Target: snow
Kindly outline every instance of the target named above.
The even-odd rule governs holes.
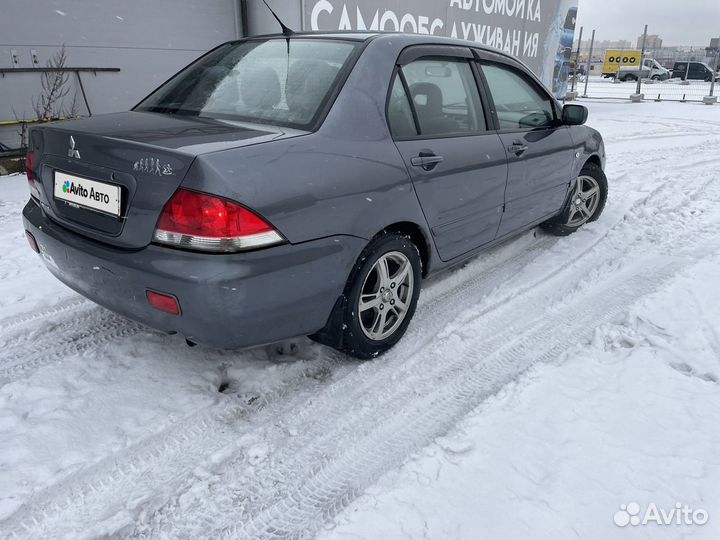
[[[720,287],[704,288],[702,283],[717,283],[720,259],[714,257],[677,276],[666,289],[639,302],[614,323],[599,326],[590,343],[573,347],[554,362],[539,364],[477,408],[456,427],[412,458],[400,470],[388,473],[335,519],[336,526],[324,535],[328,538],[561,538],[575,537],[614,538],[640,537],[675,538],[679,536],[717,538],[719,527],[712,521],[703,528],[683,527],[621,529],[611,519],[621,504],[635,502],[673,508],[677,502],[712,512],[719,507],[720,443],[715,423],[720,413],[718,390],[720,339],[716,324],[720,319]]]
[[[0,241],[4,247],[0,262],[0,537],[242,537],[291,536],[335,538],[500,537],[719,537],[720,523],[714,513],[720,505],[720,434],[715,426],[720,410],[720,181],[717,168],[720,139],[720,108],[696,104],[583,102],[590,108],[589,124],[601,131],[607,145],[610,198],[601,220],[564,239],[533,231],[487,252],[460,269],[428,280],[408,336],[387,356],[370,363],[356,363],[308,341],[238,352],[186,347],[182,338],[159,334],[87,302],[55,280],[26,244],[19,215],[28,193],[24,176],[0,177]],[[631,502],[672,510],[677,503],[709,512],[707,525],[616,525],[612,516]]]

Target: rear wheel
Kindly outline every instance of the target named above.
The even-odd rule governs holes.
[[[418,249],[408,237],[397,233],[384,233],[371,241],[359,258],[348,281],[343,302],[335,308],[342,311],[331,317],[330,327],[322,331],[330,339],[319,339],[355,358],[370,359],[379,356],[395,345],[403,336],[415,311],[422,277],[422,264]]]
[[[572,188],[571,195],[563,212],[555,218],[541,225],[545,229],[554,234],[564,236],[571,234],[587,223],[597,220],[603,211],[607,199],[608,187],[606,176],[601,168],[593,163],[588,163],[583,168]]]

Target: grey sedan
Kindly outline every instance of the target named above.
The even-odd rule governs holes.
[[[423,277],[454,266],[491,246],[538,225],[563,236],[600,217],[607,196],[602,136],[584,125],[588,111],[580,105],[560,105],[524,65],[510,56],[469,42],[418,35],[341,33],[261,37],[223,44],[175,75],[131,111],[33,127],[26,161],[31,197],[22,214],[28,240],[57,279],[99,304],[162,331],[182,334],[189,342],[224,348],[248,347],[305,335],[359,358],[371,358],[388,350],[402,337],[414,313]]]

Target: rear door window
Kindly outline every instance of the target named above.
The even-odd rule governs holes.
[[[404,109],[402,95],[405,94],[405,103],[410,103],[412,108],[409,112],[414,113],[413,121],[418,120],[414,131],[424,137],[443,137],[467,135],[486,131],[487,127],[473,71],[467,59],[438,57],[419,59],[400,68],[408,87],[403,86],[399,73],[394,82],[388,112],[393,136],[401,132],[410,133],[406,123],[408,109]]]

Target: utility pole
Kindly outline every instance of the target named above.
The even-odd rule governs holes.
[[[642,50],[640,53],[640,69],[637,76],[638,80],[637,86],[635,89],[635,95],[630,96],[630,100],[634,102],[638,102],[642,101],[643,96],[640,92],[640,87],[642,84],[642,71],[645,64],[645,43],[647,40],[647,23],[645,26],[645,30],[643,33],[643,43]]]
[[[584,98],[588,98],[587,93],[589,78],[590,77],[591,65],[593,50],[595,34],[595,30],[593,28],[592,35],[590,45],[586,69],[586,77],[583,96]]]
[[[718,98],[714,96],[715,82],[717,75],[718,66],[720,58],[720,38],[716,39],[712,39],[710,46],[706,49],[708,53],[714,53],[714,59],[711,76],[711,83],[709,95],[703,98],[703,102],[708,105],[716,103]]]

